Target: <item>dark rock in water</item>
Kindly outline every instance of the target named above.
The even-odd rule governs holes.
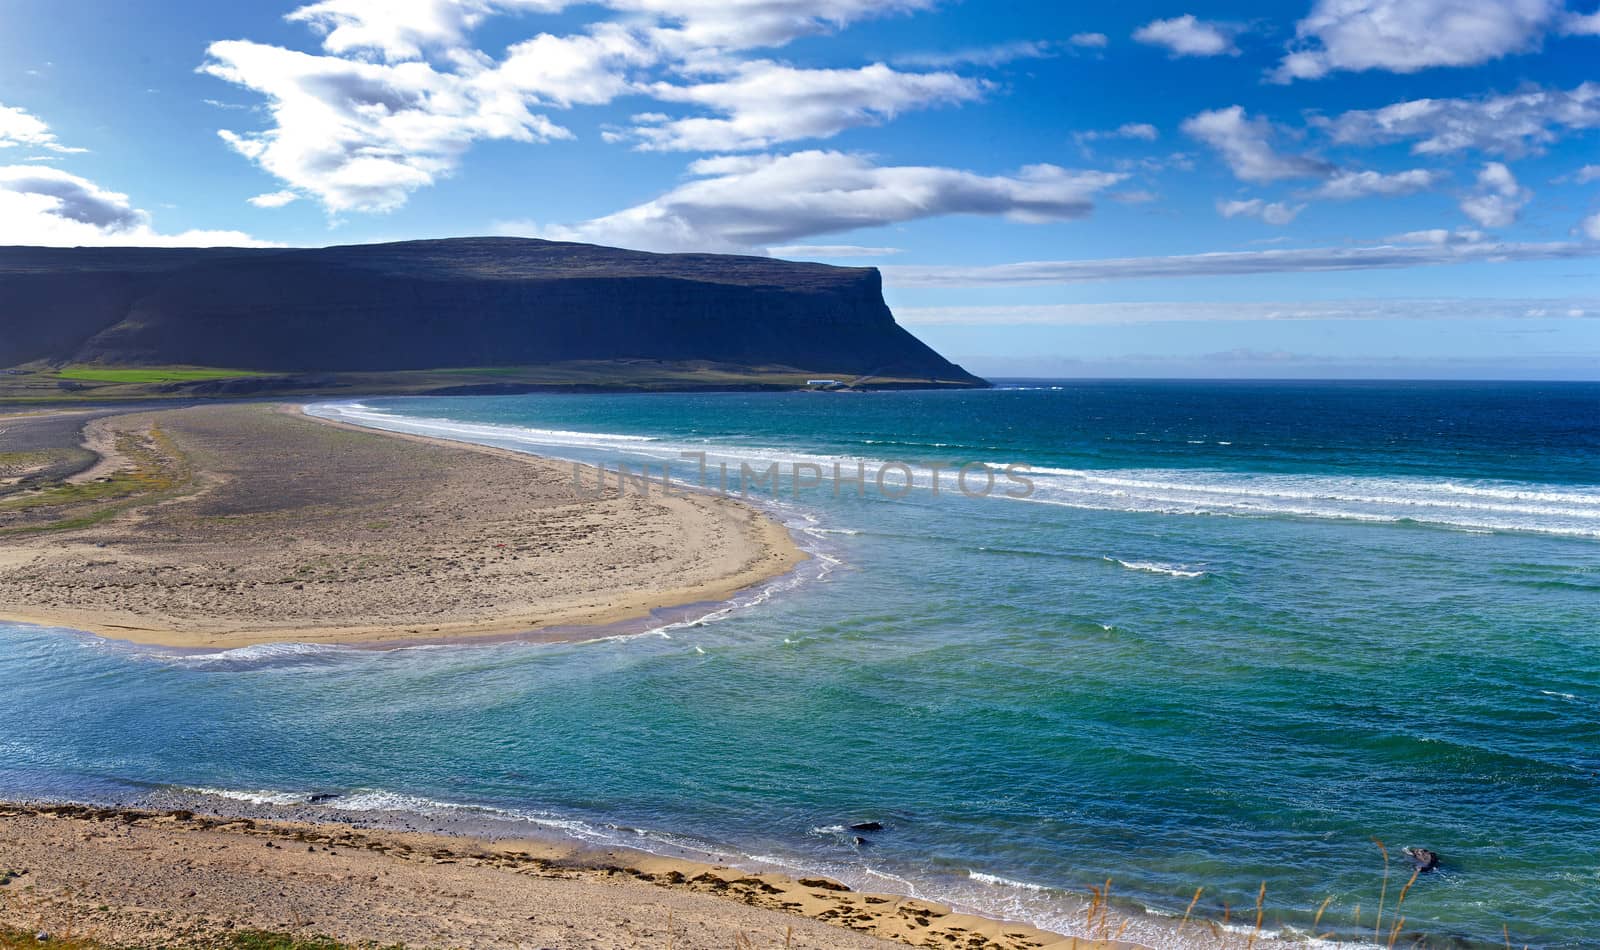
[[[1434,871],[1439,865],[1439,857],[1437,853],[1423,848],[1407,848],[1406,853],[1418,870],[1424,872]]]
[[[881,831],[885,828],[880,822],[874,821],[868,821],[850,825],[849,828],[855,831]]]
[[[310,796],[308,799],[308,804],[321,804],[338,798],[340,796],[335,793],[318,793]]]
[[[853,837],[853,842],[856,847],[866,847],[869,843],[867,839],[858,835]]]

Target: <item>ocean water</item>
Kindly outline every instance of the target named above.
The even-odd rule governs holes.
[[[1520,946],[1589,947],[1600,930],[1600,386],[1512,384],[1072,383],[944,393],[473,397],[328,403],[315,411],[361,423],[497,445],[717,485],[779,465],[751,497],[788,522],[816,557],[790,579],[641,633],[563,645],[504,643],[386,650],[284,646],[190,655],[0,624],[0,795],[107,800],[196,788],[286,804],[336,792],[327,808],[476,816],[649,848],[679,848],[833,874],[860,886],[909,892],[1070,932],[1083,926],[1079,895],[1109,878],[1121,906],[1180,915],[1199,886],[1198,914],[1251,907],[1264,880],[1269,927],[1302,931],[1330,897],[1321,929],[1369,939],[1384,866],[1374,841],[1435,849],[1445,863],[1408,893],[1406,933],[1428,932],[1436,945],[1500,946],[1503,926]],[[1164,929],[1136,922],[1129,933],[1161,946]],[[881,821],[860,845],[845,825]]]

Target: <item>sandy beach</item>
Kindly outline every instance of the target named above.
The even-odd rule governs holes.
[[[0,496],[0,618],[70,628],[130,641],[178,647],[229,648],[269,642],[368,643],[530,634],[535,640],[592,636],[574,628],[611,624],[674,606],[717,601],[789,571],[804,558],[783,527],[749,506],[709,495],[651,493],[592,499],[581,494],[571,466],[516,453],[355,429],[309,418],[288,407],[236,405],[132,413],[16,416],[0,433],[0,458],[12,459],[11,486],[35,469],[82,467],[44,489]],[[84,448],[99,458],[85,467]]]
[[[1108,942],[1063,938],[1033,928],[960,914],[936,903],[891,895],[854,892],[828,879],[763,874],[622,850],[598,850],[541,841],[483,840],[319,824],[65,805],[0,805],[0,928],[86,937],[111,945],[198,944],[244,929],[333,937],[343,942],[436,947],[882,948],[901,945],[988,950],[1119,946]]]

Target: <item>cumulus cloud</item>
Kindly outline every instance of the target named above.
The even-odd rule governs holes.
[[[1574,173],[1573,180],[1579,184],[1587,184],[1600,179],[1600,165],[1589,164],[1584,166]]]
[[[391,61],[420,58],[427,49],[457,47],[481,21],[499,8],[528,7],[553,12],[565,5],[559,0],[550,3],[480,0],[321,0],[294,10],[285,16],[287,20],[306,24],[322,35],[324,49],[337,54],[355,53],[376,55]]]
[[[1405,101],[1374,110],[1356,110],[1315,122],[1339,144],[1365,146],[1413,140],[1412,153],[1421,155],[1446,154],[1469,149],[1514,156],[1538,151],[1572,132],[1600,128],[1600,83],[1590,81],[1567,91],[1533,87],[1514,94],[1467,98],[1421,99]]]
[[[749,49],[781,46],[804,36],[826,33],[865,19],[932,9],[937,0],[600,0],[601,4],[619,12],[654,17],[672,25],[660,35],[664,44],[685,48]]]
[[[1077,47],[1091,49],[1101,49],[1107,47],[1109,43],[1109,38],[1105,33],[1091,32],[1073,34],[1069,39],[1070,44]]]
[[[1503,228],[1515,223],[1522,209],[1532,198],[1532,192],[1520,185],[1508,167],[1501,162],[1489,162],[1480,171],[1474,191],[1461,200],[1461,211],[1483,228]]]
[[[307,54],[245,41],[225,41],[212,44],[202,71],[265,94],[275,126],[263,132],[218,132],[232,148],[299,192],[315,195],[331,211],[390,211],[403,204],[410,192],[452,172],[466,148],[478,139],[508,139],[529,142],[571,137],[568,131],[528,106],[534,91],[517,87],[518,78],[491,72],[464,74],[437,71],[425,61],[382,64]],[[556,100],[575,91],[566,87],[544,94]]]
[[[541,236],[656,250],[756,250],[808,237],[949,214],[995,215],[1027,223],[1080,218],[1093,211],[1093,195],[1124,180],[1124,175],[1092,171],[1074,171],[1050,165],[1030,166],[1011,176],[985,176],[957,169],[917,166],[879,166],[865,157],[833,151],[810,151],[787,155],[722,156],[698,161],[689,166],[693,180],[649,202],[577,225],[545,227]]]
[[[149,213],[132,206],[127,195],[104,189],[92,181],[55,168],[23,165],[0,167],[0,245],[69,246],[264,246],[245,234],[235,231],[190,231],[174,234],[159,233],[152,225]]]
[[[825,32],[865,18],[928,9],[934,0],[597,0],[600,6],[645,20],[664,46],[739,49],[783,45],[801,36]],[[293,10],[286,19],[309,25],[323,36],[323,46],[329,53],[374,56],[392,62],[422,58],[428,51],[460,51],[472,30],[492,14],[521,12],[556,13],[576,4],[574,0],[321,0]]]
[[[1297,23],[1296,34],[1301,47],[1288,53],[1272,76],[1279,82],[1320,78],[1332,72],[1380,70],[1404,74],[1441,66],[1472,66],[1512,54],[1533,50],[1562,14],[1562,0],[1318,0],[1309,15]]]
[[[1285,179],[1322,177],[1331,171],[1331,166],[1322,161],[1305,156],[1279,153],[1273,144],[1278,134],[1273,124],[1263,117],[1250,118],[1242,106],[1235,105],[1228,108],[1202,112],[1184,121],[1181,129],[1187,134],[1203,142],[1219,153],[1237,178],[1244,181],[1262,183]]]
[[[1217,210],[1224,218],[1232,218],[1242,216],[1255,217],[1269,224],[1280,226],[1289,224],[1306,208],[1305,204],[1290,205],[1282,202],[1269,203],[1260,198],[1247,200],[1222,200],[1217,202]]]
[[[867,18],[929,9],[936,0],[594,0],[611,17],[567,36],[544,33],[511,45],[499,59],[472,47],[471,32],[493,14],[557,13],[578,0],[319,0],[292,11],[287,18],[319,33],[323,53],[314,54],[240,40],[214,42],[200,71],[264,95],[270,124],[262,130],[220,130],[224,142],[288,186],[284,191],[316,198],[330,211],[384,212],[403,206],[412,192],[453,173],[472,143],[493,140],[543,142],[574,137],[550,116],[551,111],[608,103],[625,94],[641,94],[711,112],[682,118],[649,113],[631,133],[611,127],[602,132],[606,142],[634,141],[643,148],[718,151],[757,149],[800,138],[827,138],[853,125],[882,123],[907,110],[976,99],[986,84],[949,73],[901,73],[881,64],[855,69],[806,70],[739,56],[742,51],[777,46]]]
[[[1152,21],[1135,31],[1132,38],[1141,43],[1166,47],[1174,57],[1208,57],[1222,55],[1238,56],[1240,52],[1234,41],[1239,29],[1231,25],[1200,20],[1190,13],[1175,18]]]
[[[1372,196],[1402,196],[1430,189],[1448,177],[1444,171],[1412,169],[1396,173],[1386,174],[1368,170],[1343,170],[1336,172],[1318,188],[1308,193],[1308,197],[1335,200],[1350,200]]]
[[[45,122],[29,112],[19,107],[10,107],[0,102],[0,148],[23,146],[38,148],[61,154],[83,153],[86,149],[63,146]]]
[[[1237,251],[1158,257],[1029,262],[986,266],[922,266],[898,265],[881,268],[890,284],[903,287],[955,287],[1050,285],[1116,280],[1396,269],[1469,263],[1578,259],[1600,257],[1600,243],[1553,242],[1541,243],[1478,242],[1457,244],[1430,244]]]
[[[798,139],[827,139],[850,127],[887,121],[902,112],[943,103],[956,103],[980,98],[986,87],[982,82],[949,73],[903,73],[880,63],[858,69],[801,69],[769,61],[742,63],[730,77],[686,86],[656,83],[648,91],[659,100],[700,105],[722,114],[722,118],[695,117],[676,119],[650,117],[654,122],[633,129],[644,150],[732,151],[763,148]]]
[[[1582,221],[1580,227],[1583,234],[1590,240],[1600,242],[1600,212],[1589,216]]]

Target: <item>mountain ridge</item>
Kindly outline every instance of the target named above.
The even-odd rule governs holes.
[[[519,238],[459,238],[317,248],[0,248],[0,366],[55,364],[214,366],[269,373],[378,372],[602,361],[652,360],[821,371],[972,386],[985,385],[899,327],[884,300],[878,270],[729,255],[663,254]]]

